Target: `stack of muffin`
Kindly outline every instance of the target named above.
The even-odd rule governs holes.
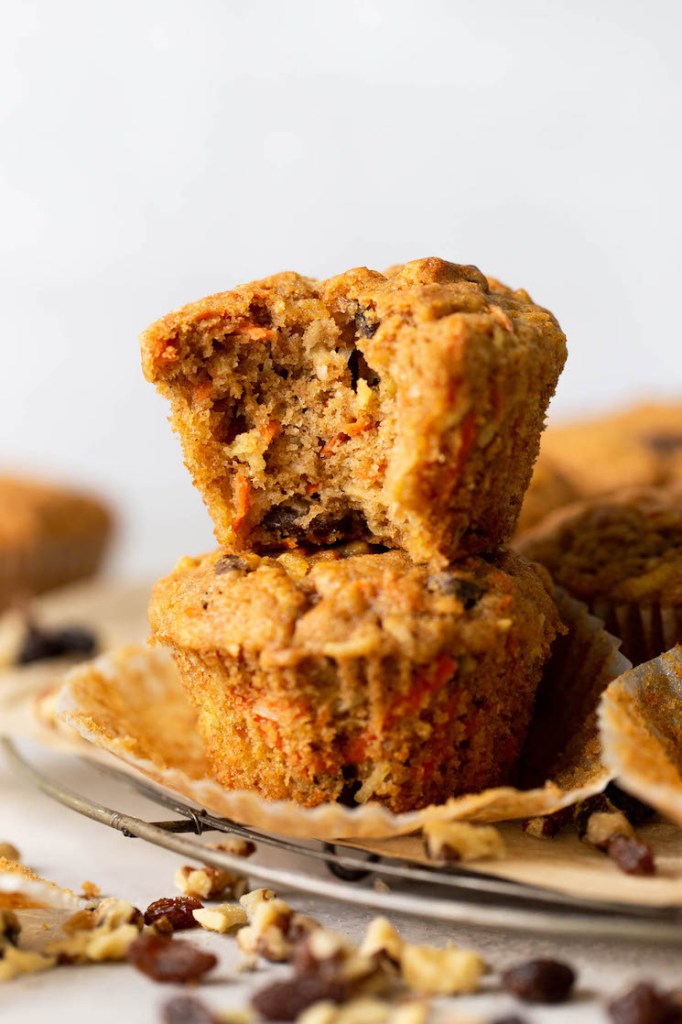
[[[566,357],[565,339],[552,314],[472,268],[426,258],[380,273],[361,268],[322,282],[287,272],[190,305],[150,326],[141,339],[145,374],[171,402],[173,426],[180,435],[188,468],[213,517],[220,549],[200,558],[185,558],[154,590],[149,610],[154,639],[170,648],[199,717],[200,732],[216,778],[228,787],[255,790],[270,799],[290,798],[310,807],[327,800],[359,805],[372,798],[399,813],[512,780],[531,717],[537,687],[555,635],[562,629],[544,572],[503,546],[512,536],[539,446],[545,411]]]

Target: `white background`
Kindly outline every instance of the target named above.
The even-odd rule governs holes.
[[[647,394],[681,392],[678,356],[682,76],[679,57],[682,5],[673,0],[551,0],[486,0],[485,4],[439,0],[234,0],[119,0],[113,3],[2,0],[0,39],[1,462],[95,484],[120,506],[124,521],[117,568],[140,576],[167,570],[180,555],[212,545],[209,521],[194,492],[165,419],[166,407],[140,376],[136,336],[151,321],[184,301],[286,268],[323,276],[361,263],[376,267],[431,254],[477,264],[555,310],[570,340],[570,358],[552,413],[567,414]]]

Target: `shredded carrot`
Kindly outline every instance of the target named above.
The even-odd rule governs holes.
[[[313,494],[318,490],[320,486],[318,482],[309,483],[306,487],[306,494]]]
[[[320,453],[321,457],[327,457],[335,453],[336,448],[341,444],[360,434],[373,428],[376,424],[366,421],[356,422],[345,424],[343,431],[339,432],[326,442]]]
[[[235,514],[232,525],[235,532],[238,533],[246,520],[251,503],[251,486],[246,476],[242,473],[238,473],[235,478],[234,487],[234,494]]]
[[[212,380],[210,379],[202,381],[196,383],[193,388],[193,397],[196,402],[204,402],[212,396],[213,388]]]
[[[281,431],[281,424],[274,420],[269,421],[261,428],[260,433],[264,441],[266,449],[274,438],[278,436]]]
[[[245,335],[252,341],[263,341],[272,340],[278,336],[275,330],[267,328],[248,322],[240,325],[234,329],[231,333]]]

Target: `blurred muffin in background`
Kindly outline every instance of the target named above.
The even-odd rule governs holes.
[[[614,494],[585,500],[558,510],[516,542],[516,548],[528,558],[545,565],[557,584],[585,603],[605,622],[607,629],[621,638],[623,653],[636,664],[655,657],[682,641],[682,484],[672,487],[623,489]]]
[[[517,533],[522,533],[536,525],[548,513],[575,500],[606,495],[624,487],[659,486],[682,481],[682,402],[634,405],[602,416],[547,427],[543,435],[540,453],[524,503]]]
[[[110,512],[101,501],[90,495],[46,482],[12,476],[0,476],[0,610],[33,595],[94,575],[100,566],[112,532],[113,520]]]

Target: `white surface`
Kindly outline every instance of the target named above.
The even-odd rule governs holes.
[[[580,973],[574,1000],[564,1006],[527,1008],[499,991],[494,976],[486,981],[484,994],[436,1003],[435,1024],[454,1024],[458,1016],[484,1021],[515,1012],[528,1021],[590,1024],[604,1021],[603,1000],[638,980],[649,978],[669,987],[679,985],[680,948],[651,950],[636,946],[565,940],[540,939],[485,930],[394,919],[404,936],[414,942],[444,945],[448,940],[480,950],[495,971],[531,957],[550,956],[570,962]],[[9,774],[0,759],[0,840],[10,838],[21,850],[26,861],[39,872],[65,886],[77,889],[86,878],[101,885],[103,894],[128,898],[143,909],[154,899],[174,894],[173,874],[184,859],[116,833],[55,804]],[[73,967],[18,980],[0,987],[0,1019],[19,1024],[44,1024],[45,1020],[90,1024],[95,1013],[98,1024],[153,1024],[160,1019],[158,1007],[179,988],[155,984],[125,965]],[[197,930],[183,937],[215,952],[221,961],[210,981],[200,987],[198,994],[217,1009],[244,1007],[251,991],[289,973],[289,968],[266,966],[249,977],[236,973],[237,955],[233,938],[212,936]],[[292,905],[358,940],[373,912],[360,912],[291,893],[286,894]],[[37,762],[73,788],[83,790],[83,769],[54,755],[45,754]],[[121,790],[102,780],[86,789],[101,802],[121,806]],[[124,810],[157,818],[168,815],[136,798],[126,797]]]
[[[681,390],[676,321],[679,278],[682,74],[679,56],[682,4],[660,0],[644,8],[633,0],[492,0],[478,5],[450,0],[250,0],[124,0],[108,5],[79,0],[4,0],[0,49],[0,294],[2,309],[1,461],[93,481],[119,502],[127,518],[119,564],[137,574],[162,572],[182,554],[212,545],[210,526],[165,422],[165,406],[140,375],[136,336],[149,322],[184,301],[286,268],[323,276],[361,263],[375,267],[430,254],[476,264],[529,292],[557,313],[569,337],[571,354],[554,409],[566,412],[653,392]]]

